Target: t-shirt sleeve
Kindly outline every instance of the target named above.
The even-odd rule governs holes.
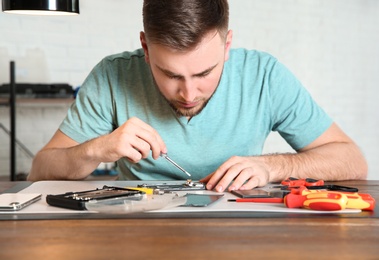
[[[64,119],[59,128],[62,132],[77,142],[81,143],[99,136],[112,132],[114,128],[112,117],[113,103],[112,94],[110,89],[109,72],[104,60],[97,64],[88,76],[80,88],[77,95],[76,99],[73,103],[68,111],[66,118]]]
[[[277,131],[289,144],[293,149],[298,150],[310,144],[328,129],[333,122],[332,120],[325,112],[313,99],[309,93],[302,85],[296,77],[283,65],[277,60],[269,73],[268,78],[270,87],[269,90],[272,123],[272,131]]]

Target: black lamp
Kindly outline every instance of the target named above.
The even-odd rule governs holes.
[[[3,12],[8,13],[22,14],[41,15],[79,15],[79,0],[2,0],[2,8]]]

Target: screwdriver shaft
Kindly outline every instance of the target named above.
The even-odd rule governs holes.
[[[163,157],[173,165],[183,172],[187,175],[191,177],[191,174],[189,173],[180,166],[174,161],[169,157],[168,156],[167,154],[163,154],[162,152],[161,156]]]

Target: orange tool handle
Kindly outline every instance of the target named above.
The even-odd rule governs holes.
[[[346,195],[347,199],[347,201],[346,208],[355,209],[359,209],[369,211],[373,211],[375,208],[375,199],[369,194],[360,193],[354,192],[342,192],[332,191],[314,190],[300,189],[296,190],[296,189],[290,192],[299,195],[307,195],[313,193],[327,192],[330,193],[338,193]]]
[[[300,195],[291,193],[285,196],[284,201],[285,205],[289,208],[305,208],[315,210],[330,211],[341,210],[345,209],[347,204],[347,200],[348,200],[346,195],[341,193],[323,192],[319,192],[315,193],[310,193],[306,195]]]
[[[318,180],[310,178],[302,179],[298,179],[293,177],[289,177],[288,179],[282,181],[281,184],[285,186],[293,187],[302,186],[320,186],[324,185],[324,181],[322,180]]]
[[[347,196],[348,200],[346,208],[359,209],[369,211],[373,211],[375,208],[375,200],[370,194],[354,193],[348,194],[350,193],[343,193]]]

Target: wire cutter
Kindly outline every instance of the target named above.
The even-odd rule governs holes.
[[[282,191],[280,192],[283,192],[283,196],[284,196],[289,193],[293,190],[295,189],[299,191],[301,191],[310,187],[315,186],[320,186],[324,185],[324,181],[322,180],[318,180],[310,178],[302,179],[295,178],[293,177],[289,177],[281,182],[281,183],[282,184],[269,187],[269,191],[278,189]]]
[[[289,177],[289,178],[282,181],[281,183],[283,186],[287,186],[287,188],[294,188],[302,186],[307,186],[305,187],[314,186],[319,186],[324,185],[324,181],[322,180],[318,180],[310,178],[302,179],[295,178],[293,177]]]
[[[298,179],[293,177],[289,177],[288,179],[281,181],[282,186],[283,184],[282,189],[301,188],[299,187],[304,186],[310,190],[320,190],[318,189],[334,191],[353,192],[358,192],[357,188],[338,185],[330,184],[328,185],[324,184],[324,180],[318,180],[310,178],[302,179]]]
[[[358,188],[352,187],[343,186],[339,185],[330,184],[330,185],[311,186],[308,186],[307,189],[310,190],[326,190],[333,191],[350,192],[358,192]]]

